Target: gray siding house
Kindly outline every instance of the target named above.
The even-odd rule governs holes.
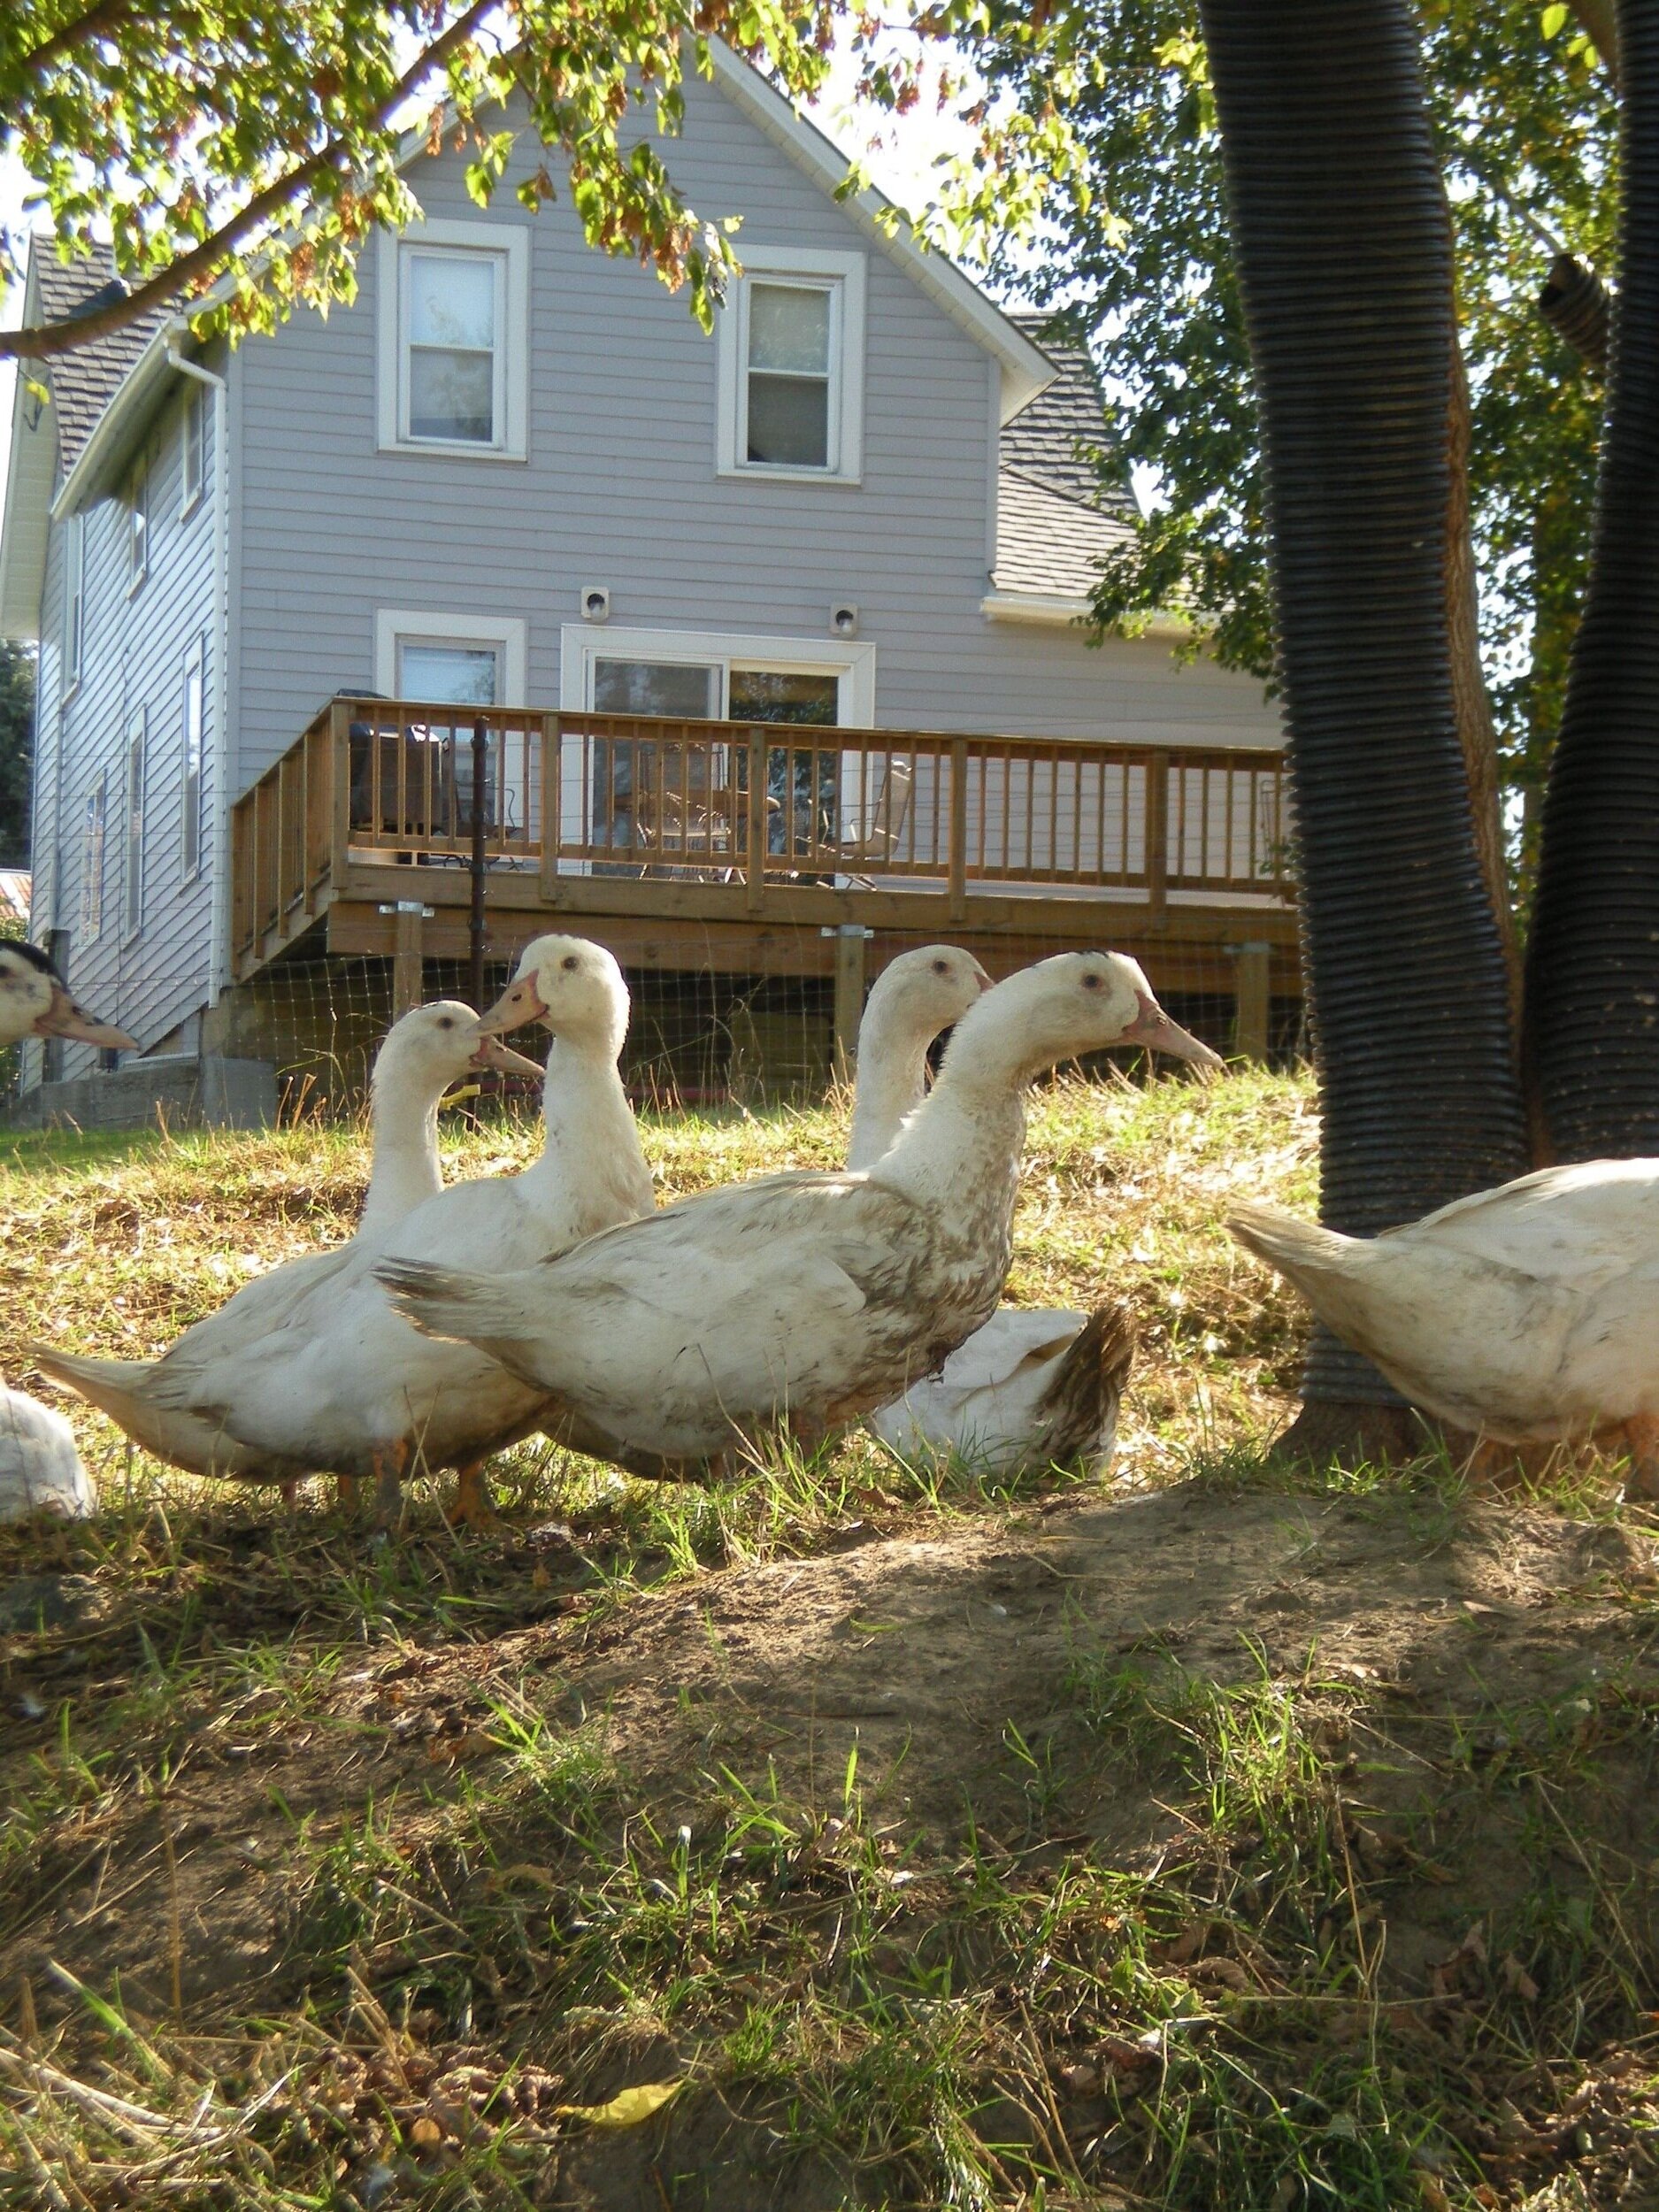
[[[709,337],[648,272],[588,250],[566,205],[526,217],[506,180],[488,213],[468,200],[457,152],[411,159],[424,223],[365,250],[357,299],[240,346],[197,348],[180,323],[161,318],[19,379],[0,560],[0,629],[40,642],[32,934],[52,946],[76,990],[162,1056],[196,1050],[204,1017],[236,982],[231,810],[334,695],[743,723],[769,715],[868,731],[965,733],[1156,749],[1277,748],[1278,723],[1255,683],[1174,656],[1167,635],[1089,643],[1077,626],[1096,560],[1126,526],[1078,450],[1102,426],[1087,361],[1046,351],[947,261],[884,227],[874,196],[837,202],[841,158],[752,71],[719,53],[714,81],[690,85],[675,175],[703,213],[738,213],[744,275]],[[109,282],[108,265],[60,266],[47,248],[35,253],[25,313],[59,317]],[[25,1079],[86,1075],[93,1056],[73,1045]],[[803,963],[824,928],[801,904]]]

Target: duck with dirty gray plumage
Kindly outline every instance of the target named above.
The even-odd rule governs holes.
[[[758,1432],[783,1428],[809,1444],[901,1395],[990,1318],[1008,1269],[1028,1084],[1058,1062],[1122,1041],[1141,1042],[1210,1065],[1217,1057],[1162,1012],[1135,963],[1110,953],[1056,955],[982,994],[957,1025],[934,1087],[874,1168],[860,1172],[780,1174],[693,1197],[526,1271],[480,1273],[431,1260],[381,1259],[374,1271],[399,1308],[431,1336],[472,1343],[531,1386],[559,1398],[626,1446],[688,1459],[714,1459]]]
[[[1110,1302],[1092,1312],[1003,1305],[935,1371],[912,1383],[902,1398],[870,1415],[867,1425],[884,1443],[907,1459],[933,1461],[956,1455],[1003,1478],[1081,1462],[1097,1472],[1109,1463],[1134,1348],[1133,1326],[1123,1307]],[[885,969],[872,989],[858,1035],[857,1097],[847,1163],[851,1169],[870,1169],[883,1156],[926,1094],[928,1051],[938,1035],[961,1018],[990,979],[959,948],[931,947],[899,956]]]

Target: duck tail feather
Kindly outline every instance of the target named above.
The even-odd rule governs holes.
[[[157,1363],[151,1361],[133,1362],[66,1354],[49,1346],[32,1342],[23,1345],[23,1354],[40,1371],[107,1411],[114,1412],[112,1402],[127,1402],[142,1396]]]
[[[523,1317],[507,1286],[508,1279],[449,1269],[433,1263],[393,1258],[381,1262],[373,1271],[393,1306],[417,1330],[430,1336],[465,1341],[511,1340],[523,1334]]]
[[[1228,1216],[1225,1225],[1236,1240],[1274,1269],[1300,1285],[1306,1275],[1322,1277],[1348,1267],[1364,1250],[1362,1241],[1265,1206],[1248,1204],[1236,1207]]]
[[[1041,1422],[1045,1448],[1053,1462],[1065,1463],[1079,1459],[1106,1461],[1115,1439],[1120,1403],[1137,1348],[1138,1333],[1129,1308],[1110,1302],[1093,1311],[1058,1363],[1041,1402]]]

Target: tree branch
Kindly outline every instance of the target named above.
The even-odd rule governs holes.
[[[0,333],[0,357],[48,359],[129,326],[222,264],[245,237],[300,195],[315,178],[347,154],[346,141],[336,138],[259,193],[220,229],[126,296],[92,311],[54,322]],[[473,0],[473,4],[426,48],[376,110],[373,121],[381,126],[435,69],[442,65],[497,4],[497,0]]]
[[[97,4],[52,33],[22,58],[21,68],[37,76],[68,51],[91,38],[109,33],[131,12],[132,0],[97,0]]]
[[[1619,39],[1615,0],[1571,0],[1572,11],[1606,68],[1616,89],[1619,82]]]

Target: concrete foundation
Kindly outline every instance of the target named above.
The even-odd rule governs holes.
[[[155,1125],[159,1118],[170,1128],[261,1129],[273,1125],[276,1110],[276,1073],[272,1062],[207,1054],[157,1056],[131,1062],[115,1071],[87,1078],[41,1085],[21,1094],[6,1112],[5,1125],[13,1128],[75,1127],[83,1130],[131,1129]]]

